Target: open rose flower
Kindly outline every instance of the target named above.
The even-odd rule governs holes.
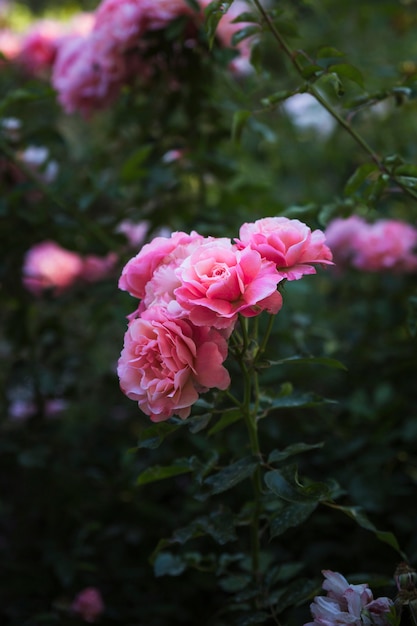
[[[316,273],[315,264],[332,264],[332,254],[325,242],[325,234],[319,230],[312,231],[307,225],[296,219],[291,219],[284,217],[267,217],[251,223],[246,223],[241,226],[237,243],[240,248],[248,246],[257,251],[264,258],[275,263],[280,274],[289,280],[300,279],[303,275]]]
[[[367,583],[352,585],[339,573],[328,570],[323,570],[324,578],[323,589],[327,592],[327,596],[316,596],[310,607],[314,621],[304,625],[307,626],[331,626],[335,625],[370,626],[387,626],[391,625],[390,614],[393,610],[393,603],[391,599],[383,597],[374,600],[372,592]]]
[[[169,237],[156,237],[149,243],[143,246],[139,253],[127,263],[123,269],[119,284],[120,289],[128,292],[133,296],[140,299],[145,297],[147,284],[152,278],[156,270],[161,266],[171,266],[174,261],[174,257],[179,255],[179,249],[188,250],[190,245],[194,245],[204,240],[204,237],[193,231],[189,234],[182,232],[175,232]],[[175,286],[179,284],[174,276]],[[187,254],[183,251],[181,258]]]
[[[357,215],[353,215],[347,218],[336,218],[330,221],[325,231],[326,241],[332,251],[334,260],[338,268],[342,268],[350,264],[356,252],[359,248],[359,242],[364,232],[367,231],[368,225],[364,219]]]
[[[276,288],[282,277],[276,270],[275,264],[262,258],[258,252],[249,248],[239,250],[226,238],[205,242],[193,251],[178,268],[177,275],[182,285],[175,290],[176,298],[181,307],[188,312],[189,318],[197,325],[211,325],[217,328],[230,328],[236,320],[239,313],[247,317],[254,316],[265,310],[271,313],[277,313],[282,305],[282,298]]]
[[[23,267],[23,282],[26,288],[35,295],[39,296],[46,290],[52,290],[54,295],[58,295],[70,287],[81,274],[83,267],[83,260],[79,255],[63,248],[53,241],[44,241],[32,247],[26,254]]]
[[[163,421],[175,415],[183,419],[189,416],[191,408],[201,393],[211,388],[226,389],[230,383],[230,376],[222,364],[227,355],[227,343],[221,333],[207,327],[196,327],[190,321],[183,319],[172,319],[165,310],[159,307],[155,307],[144,312],[142,317],[131,320],[125,335],[124,347],[118,363],[118,373],[122,390],[129,398],[137,401],[141,410],[155,422]]]

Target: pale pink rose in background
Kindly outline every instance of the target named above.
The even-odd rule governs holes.
[[[110,252],[106,256],[102,257],[94,255],[88,255],[83,258],[83,266],[80,274],[80,278],[88,282],[95,282],[103,279],[109,276],[109,275],[115,267],[118,257],[116,253]]]
[[[52,290],[54,295],[58,295],[71,286],[79,277],[82,271],[83,265],[83,260],[79,255],[63,248],[53,241],[44,241],[32,247],[27,253],[24,260],[23,271],[23,282],[26,288],[32,293],[37,296],[41,295],[45,290]]]
[[[363,625],[390,626],[389,613],[393,606],[392,600],[385,597],[374,600],[372,592],[368,584],[350,585],[346,579],[339,573],[328,570],[322,570],[325,577],[323,589],[327,591],[327,596],[316,596],[310,607],[314,621],[304,625],[307,626],[319,626],[350,625],[359,626]]]
[[[37,409],[35,402],[31,400],[23,399],[15,399],[9,404],[8,415],[11,421],[21,423],[25,422],[36,413]],[[68,404],[64,399],[49,399],[45,401],[44,410],[45,416],[52,418],[57,416],[67,408]]]
[[[101,593],[96,587],[87,587],[77,594],[71,606],[71,610],[78,615],[85,621],[89,623],[93,623],[97,621],[104,611],[105,608]]]
[[[170,22],[183,15],[194,15],[195,13],[185,0],[137,0],[137,2],[141,8],[141,22],[143,30],[157,30],[165,28],[169,25]]]
[[[137,401],[141,410],[155,422],[164,421],[177,414],[182,420],[190,416],[191,408],[201,394],[211,388],[226,389],[230,383],[230,376],[222,364],[227,355],[227,344],[225,339],[218,331],[205,327],[196,327],[187,319],[173,319],[161,308],[155,307],[144,312],[142,317],[131,320],[125,335],[124,346],[118,364],[118,373],[122,391],[131,399]]]
[[[313,264],[332,264],[332,254],[325,242],[325,234],[319,230],[312,231],[307,225],[296,219],[291,219],[284,217],[267,217],[251,223],[246,223],[241,226],[239,233],[239,239],[235,239],[240,248],[250,246],[253,250],[257,250],[263,258],[275,263],[280,274],[289,280],[298,279],[307,274],[315,274],[316,270]]]
[[[120,53],[124,52],[128,48],[133,45],[141,32],[141,18],[142,10],[140,0],[104,0],[98,7],[96,11],[96,20],[93,30],[95,34],[101,36],[105,35],[108,39],[109,45]]]
[[[22,122],[18,118],[10,117],[0,118],[0,124],[1,134],[6,137],[8,141],[16,142],[20,140],[21,136]]]
[[[144,244],[146,236],[149,230],[150,226],[149,221],[143,220],[139,222],[134,222],[128,219],[124,219],[116,228],[115,232],[123,234],[126,238],[129,244],[133,248],[138,248]]]
[[[417,271],[417,228],[400,220],[390,219],[381,219],[372,224],[368,223],[357,215],[345,219],[337,218],[331,221],[326,228],[326,239],[333,252],[336,263],[342,267],[351,266],[363,271],[374,272],[381,272],[404,273]]]
[[[91,12],[82,12],[73,16],[70,21],[68,26],[67,33],[73,35],[80,35],[85,36],[91,33],[96,20],[95,13]]]
[[[239,250],[226,238],[210,240],[201,244],[185,259],[176,272],[181,285],[174,292],[179,305],[187,311],[192,322],[198,325],[212,325],[217,328],[229,328],[236,320],[239,313],[248,317],[256,315],[265,310],[271,313],[277,313],[282,305],[282,299],[276,287],[282,279],[273,263],[262,258],[258,252],[249,248]]]
[[[82,36],[74,35],[63,40],[58,48],[57,54],[52,73],[52,84],[58,95],[58,100],[66,113],[80,112],[83,116],[88,117],[95,111],[106,106],[112,102],[119,93],[120,85],[125,75],[126,69],[123,58],[119,58],[108,54],[109,48],[107,39],[91,36]]]
[[[50,70],[54,62],[56,55],[59,40],[65,34],[65,26],[63,22],[59,22],[55,20],[37,20],[22,37],[21,48],[17,60],[24,68],[28,72],[35,75],[43,73]]]
[[[151,279],[158,266],[163,264],[168,265],[172,262],[169,258],[170,253],[176,252],[179,246],[187,246],[203,240],[204,238],[194,231],[189,234],[180,231],[172,233],[170,237],[156,237],[149,243],[144,245],[138,254],[127,263],[123,269],[119,282],[119,289],[127,291],[133,296],[140,299],[145,297],[147,284]]]
[[[417,229],[409,224],[393,219],[382,219],[369,226],[366,231],[360,233],[357,242],[357,248],[351,262],[356,268],[367,271],[417,272],[417,256],[416,252],[417,242]]]
[[[332,251],[336,266],[343,267],[351,262],[351,260],[358,248],[358,243],[362,234],[367,231],[369,225],[364,219],[355,215],[345,218],[336,218],[329,222],[325,230],[326,242]]]
[[[22,44],[22,36],[19,34],[14,32],[9,29],[2,29],[0,32],[0,51],[3,55],[8,61],[12,61],[17,58],[20,53]],[[4,62],[0,59],[0,64]]]

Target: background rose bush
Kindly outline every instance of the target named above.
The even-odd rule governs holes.
[[[72,608],[82,590],[98,589],[95,617],[105,624],[145,624],[161,626],[199,622],[216,624],[277,622],[294,626],[311,621],[309,606],[322,587],[321,569],[341,572],[351,584],[369,583],[375,597],[396,595],[393,573],[401,555],[372,529],[393,532],[412,565],[417,563],[416,514],[413,507],[416,479],[416,297],[414,272],[368,271],[369,266],[319,269],[316,275],[284,283],[283,302],[264,358],[284,363],[261,370],[266,417],[258,423],[263,454],[280,448],[285,468],[296,459],[300,476],[315,481],[337,481],[339,493],[334,509],[319,503],[273,500],[274,537],[264,536],[262,558],[266,604],[257,617],[252,610],[243,530],[249,481],[204,500],[188,472],[138,486],[137,477],[154,466],[183,468],[194,457],[193,476],[205,476],[203,468],[219,469],[249,453],[246,436],[224,400],[212,419],[231,419],[221,431],[203,424],[213,407],[197,402],[191,420],[183,426],[149,432],[150,422],[120,390],[116,371],[132,297],[117,288],[123,266],[155,235],[196,231],[203,237],[235,237],[241,224],[275,216],[301,220],[313,230],[326,230],[333,219],[398,220],[415,228],[417,211],[413,195],[416,178],[415,12],[413,3],[364,2],[353,10],[350,3],[328,0],[322,3],[269,3],[279,11],[275,21],[293,48],[305,50],[305,77],[301,81],[267,31],[257,33],[251,72],[247,72],[248,57],[228,47],[220,35],[211,50],[203,23],[193,29],[191,47],[189,25],[182,17],[146,40],[145,66],[139,65],[139,82],[120,85],[117,71],[102,88],[113,102],[90,115],[66,114],[51,86],[51,69],[33,70],[17,61],[21,38],[45,18],[65,23],[65,33],[76,31],[77,15],[96,10],[97,2],[79,4],[38,2],[1,5],[2,41],[15,43],[0,66],[1,118],[0,204],[2,257],[0,271],[2,300],[1,373],[0,621],[6,625],[76,624],[84,618]],[[98,280],[76,279],[56,294],[47,289],[36,295],[25,287],[22,272],[28,252],[47,240],[83,259],[111,259]],[[308,123],[287,105],[311,77],[326,99],[371,146],[385,168],[383,172],[345,129]],[[20,158],[29,147],[48,150],[46,160],[35,167]],[[235,363],[226,362],[235,395],[244,389]],[[135,225],[143,238],[132,248],[125,224]],[[410,252],[408,236],[400,237],[395,250]],[[291,455],[287,447],[302,442],[310,448]],[[148,561],[162,537],[169,543]],[[57,163],[54,177],[45,176],[49,163]],[[77,31],[87,38],[92,22]],[[376,250],[363,243],[362,254]],[[292,512],[293,525],[282,525]],[[234,71],[243,60],[246,72]],[[237,510],[242,526],[233,522]]]

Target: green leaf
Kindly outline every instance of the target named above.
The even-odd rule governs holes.
[[[239,574],[241,575],[232,575],[223,577],[219,579],[219,585],[222,589],[228,593],[235,593],[244,589],[247,587],[251,580],[251,575]]]
[[[231,133],[232,141],[239,143],[241,138],[242,133],[246,125],[249,118],[251,117],[252,113],[251,111],[244,110],[240,110],[234,113],[232,124],[232,131]]]
[[[139,475],[137,479],[137,485],[142,485],[177,476],[191,471],[192,467],[190,462],[185,463],[180,460],[169,466],[159,466],[159,465],[148,468]]]
[[[213,427],[209,430],[208,434],[211,435],[215,434],[219,432],[230,425],[242,419],[242,413],[241,409],[237,408],[234,408],[227,410],[223,413],[221,417]]]
[[[314,502],[316,503],[329,498],[331,495],[331,488],[325,483],[319,482],[315,482],[305,485],[301,485],[298,481],[297,472],[290,483],[281,470],[273,470],[265,474],[264,479],[265,483],[270,490],[284,500],[290,502],[303,503]]]
[[[269,106],[277,104],[281,102],[294,95],[294,90],[283,90],[274,93],[269,96],[262,99],[260,103],[264,106]]]
[[[187,566],[182,559],[178,556],[170,552],[160,552],[156,557],[154,563],[154,573],[156,577],[169,576],[178,576],[184,572]]]
[[[286,394],[275,398],[268,398],[268,405],[265,407],[264,412],[266,414],[273,410],[278,409],[299,408],[303,408],[320,405],[320,404],[332,402],[331,400],[325,399],[313,393],[299,393]]]
[[[253,457],[246,457],[226,467],[219,472],[208,477],[204,482],[210,489],[210,495],[218,494],[228,490],[252,475],[259,464]]]
[[[324,444],[322,441],[316,444],[308,444],[300,442],[300,443],[293,444],[285,448],[283,451],[275,450],[271,452],[268,458],[268,463],[280,462],[292,456],[308,451],[315,449],[322,448]]]
[[[342,52],[336,48],[328,46],[324,47],[323,47],[318,51],[317,56],[318,59],[326,59],[338,57],[344,57],[346,54]]]
[[[375,526],[369,519],[364,511],[360,507],[354,506],[343,506],[328,502],[324,502],[325,505],[341,512],[348,516],[355,521],[361,527],[374,533],[377,538],[382,542],[387,544],[395,550],[406,561],[408,560],[406,556],[399,546],[398,541],[394,534],[390,532],[378,530]]]
[[[227,509],[225,510],[216,511],[207,516],[202,516],[193,521],[187,526],[177,530],[174,532],[172,540],[173,541],[183,544],[193,538],[205,535],[211,536],[220,546],[237,539],[235,528],[233,514]]]
[[[174,423],[166,421],[164,422],[157,423],[143,430],[140,434],[137,446],[140,450],[142,448],[149,449],[154,449],[158,448],[166,437],[180,428],[184,423]]]
[[[319,502],[315,501],[316,502],[295,502],[287,503],[285,507],[270,521],[270,537],[272,538],[283,534],[287,529],[301,525],[311,514],[316,508]]]
[[[124,162],[120,172],[120,176],[124,182],[132,182],[148,171],[144,168],[142,166],[150,154],[153,148],[151,145],[145,145],[133,152]]]
[[[304,357],[294,356],[290,357],[276,361],[269,361],[270,365],[297,364],[302,364],[323,365],[331,368],[344,370],[347,371],[346,365],[335,359],[327,357]]]
[[[354,66],[350,64],[333,64],[328,69],[342,78],[346,78],[357,84],[364,89],[364,81],[363,76],[359,69]]]
[[[345,195],[352,195],[358,191],[372,173],[373,175],[377,170],[377,166],[372,163],[365,163],[358,167],[348,180],[345,186],[344,191]]]
[[[272,617],[267,613],[263,611],[257,611],[255,612],[245,612],[245,615],[237,620],[236,625],[239,626],[254,626],[259,624],[263,624]]]
[[[211,49],[213,45],[215,39],[217,26],[222,17],[226,14],[233,2],[233,0],[215,0],[206,7],[204,11],[205,17],[205,26],[209,42],[209,48]]]
[[[259,26],[255,25],[249,25],[238,31],[233,34],[231,41],[232,46],[237,46],[241,42],[249,37],[250,37],[261,32]]]
[[[233,19],[230,23],[239,23],[244,22],[255,23],[259,24],[259,16],[257,13],[249,12],[243,12]]]

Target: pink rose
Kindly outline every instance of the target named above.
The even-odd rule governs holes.
[[[23,282],[26,288],[35,295],[38,296],[44,291],[48,289],[53,290],[54,295],[58,295],[73,284],[79,277],[83,267],[83,261],[79,255],[61,247],[53,241],[46,241],[33,246],[26,254],[23,267]]]
[[[125,219],[118,225],[115,232],[123,234],[126,238],[128,242],[130,247],[137,248],[144,244],[145,238],[147,234],[150,227],[150,223],[148,221],[144,220],[136,223],[128,219]]]
[[[105,256],[101,257],[94,255],[88,255],[84,258],[82,270],[79,277],[89,282],[95,282],[106,278],[114,268],[118,258],[116,254],[111,252]]]
[[[390,626],[389,615],[394,603],[388,598],[379,598],[374,601],[372,592],[367,584],[351,585],[341,574],[327,570],[322,570],[326,580],[323,584],[323,589],[327,591],[327,596],[316,596],[310,607],[314,621],[304,625],[307,626],[331,626],[335,624],[360,626],[374,624],[378,626]]]
[[[0,51],[5,58],[9,61],[15,60],[19,55],[21,50],[22,44],[22,35],[14,32],[8,29],[0,29]],[[0,68],[4,61],[0,60]]]
[[[226,389],[230,383],[229,374],[222,364],[227,355],[227,344],[225,339],[218,331],[205,327],[195,327],[190,321],[183,319],[172,319],[163,308],[155,307],[144,312],[142,317],[131,320],[125,335],[124,346],[118,364],[118,373],[122,390],[129,398],[137,401],[141,410],[155,422],[163,421],[177,414],[182,420],[189,416],[191,408],[201,393],[211,388]]]
[[[64,28],[62,23],[54,20],[39,20],[23,35],[18,60],[28,72],[36,75],[51,69],[55,58],[59,39],[64,35]]]
[[[89,623],[95,623],[105,609],[103,600],[100,591],[94,587],[87,587],[76,596],[71,606],[71,610],[75,613],[79,614],[83,620]]]
[[[352,260],[352,264],[359,269],[372,272],[381,271],[404,272],[417,272],[417,256],[415,252],[417,244],[417,229],[409,224],[393,219],[378,220],[378,221],[359,233],[355,253]]]
[[[253,223],[246,223],[241,226],[239,233],[239,237],[236,241],[240,248],[248,246],[257,251],[263,258],[275,263],[280,274],[289,280],[300,279],[303,275],[317,273],[313,264],[332,264],[332,254],[325,242],[325,234],[319,230],[312,231],[307,225],[296,219],[291,219],[284,217],[269,217],[258,220]]]
[[[264,310],[276,314],[282,306],[282,298],[276,287],[282,279],[273,263],[262,258],[258,252],[249,248],[239,250],[227,238],[207,241],[196,248],[181,264],[176,273],[181,284],[174,292],[180,306],[189,313],[190,320],[197,325],[211,325],[217,328],[230,328],[236,320],[239,313],[247,317],[255,316]]]
[[[179,256],[182,260],[185,254],[184,245],[188,251],[189,245],[193,245],[204,240],[202,236],[193,231],[189,234],[182,232],[173,232],[169,238],[165,237],[156,237],[149,243],[143,246],[139,253],[126,264],[122,271],[122,275],[119,281],[119,289],[127,291],[133,296],[137,298],[144,298],[146,294],[146,288],[147,284],[152,278],[155,272],[159,266],[172,267],[177,265],[175,258]],[[179,285],[175,276],[173,278],[175,287]],[[170,278],[172,282],[172,272],[169,272]]]
[[[98,7],[96,11],[96,20],[93,31],[100,36],[106,36],[112,49],[117,50],[121,53],[134,44],[136,40],[141,32],[141,19],[142,9],[138,0],[104,0]]]
[[[67,113],[79,112],[86,118],[96,110],[104,107],[113,101],[119,93],[120,86],[126,75],[125,59],[113,54],[105,37],[103,38],[92,35],[86,37],[77,35],[66,37],[59,46],[52,73],[52,84],[58,94],[58,100]]]
[[[326,242],[332,251],[334,260],[338,267],[344,267],[350,263],[360,245],[359,242],[362,236],[366,233],[369,226],[364,219],[355,215],[345,218],[337,218],[329,222],[325,232]]]

